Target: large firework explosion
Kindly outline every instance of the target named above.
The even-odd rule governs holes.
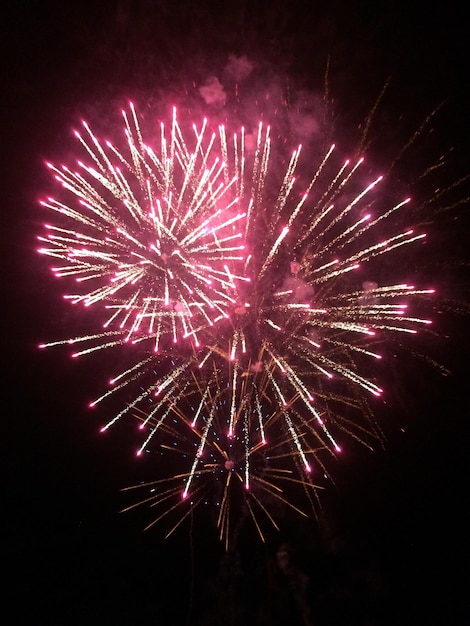
[[[75,167],[47,165],[62,189],[57,198],[49,197],[40,204],[57,215],[56,223],[47,225],[40,252],[55,259],[54,275],[75,281],[76,292],[64,296],[74,304],[92,308],[97,333],[42,345],[79,344],[74,357],[117,348],[126,352],[127,366],[112,376],[109,389],[91,402],[92,407],[113,397],[121,397],[122,407],[101,429],[105,431],[126,416],[138,417],[143,434],[137,453],[154,449],[175,451],[180,469],[144,487],[151,492],[144,500],[162,508],[157,520],[176,510],[179,514],[170,532],[215,488],[219,533],[228,542],[231,515],[243,504],[263,538],[263,522],[276,523],[269,504],[277,501],[305,515],[315,509],[321,481],[332,479],[328,466],[352,437],[371,448],[384,439],[374,415],[376,399],[386,392],[381,346],[416,334],[432,322],[419,314],[420,302],[434,292],[428,285],[413,285],[400,275],[402,252],[419,246],[426,234],[412,228],[408,198],[390,203],[381,196],[382,177],[363,173],[364,157],[342,161],[334,144],[327,147],[314,167],[299,145],[284,159],[268,125],[234,129],[203,119],[190,124],[180,122],[175,108],[167,124],[155,120],[146,137],[133,104],[123,111],[124,140],[104,141],[83,121],[84,133],[75,133],[84,154]],[[283,161],[281,177],[270,163]]]

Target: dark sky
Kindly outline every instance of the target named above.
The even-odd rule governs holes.
[[[466,460],[469,438],[466,371],[468,355],[467,317],[454,314],[468,298],[467,264],[468,207],[462,204],[429,229],[439,255],[424,272],[446,299],[438,314],[437,356],[452,372],[446,377],[419,371],[412,391],[401,381],[393,384],[399,399],[384,411],[391,423],[388,450],[375,456],[357,453],[339,475],[337,492],[326,497],[323,524],[283,521],[283,532],[263,546],[246,531],[235,556],[225,558],[209,519],[195,517],[167,542],[157,528],[144,534],[145,513],[122,515],[123,497],[119,489],[140,479],[133,454],[134,444],[123,436],[99,436],[97,420],[84,406],[96,387],[95,370],[71,365],[65,353],[38,351],[37,343],[73,332],[75,320],[62,302],[57,285],[34,250],[42,221],[37,201],[49,183],[43,159],[66,156],[71,127],[83,115],[101,117],[109,125],[113,109],[130,97],[154,103],[166,97],[195,104],[191,93],[211,75],[220,75],[230,54],[252,58],[260,85],[273,85],[277,77],[295,93],[321,93],[328,58],[330,89],[339,131],[351,143],[386,80],[391,82],[378,117],[371,154],[380,166],[439,103],[446,102],[423,143],[397,172],[401,186],[407,184],[421,165],[443,152],[451,165],[432,182],[436,191],[469,172],[468,78],[469,60],[466,16],[458,3],[383,8],[380,3],[276,1],[208,2],[138,0],[70,3],[29,0],[2,8],[2,214],[4,403],[2,414],[3,474],[2,513],[3,623],[15,625],[174,624],[303,624],[293,590],[276,566],[276,550],[284,539],[295,548],[295,571],[308,575],[312,624],[453,624],[468,621],[468,470]],[[464,198],[470,187],[462,185],[452,198]],[[431,192],[416,184],[417,194]]]

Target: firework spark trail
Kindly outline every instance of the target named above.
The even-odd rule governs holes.
[[[301,145],[288,158],[278,186],[270,182],[271,128],[259,123],[252,150],[247,149],[245,128],[229,137],[223,125],[211,134],[209,121],[193,126],[191,138],[180,128],[175,109],[169,128],[161,123],[159,150],[145,144],[133,105],[129,116],[125,113],[126,155],[108,142],[102,145],[85,123],[86,138],[76,134],[93,165],[78,164],[82,174],[48,165],[73,202],[69,205],[51,198],[41,204],[64,217],[64,225],[48,227],[41,252],[63,263],[52,270],[59,277],[75,277],[80,287],[91,285],[87,290],[67,297],[72,303],[102,304],[109,310],[103,332],[68,341],[86,343],[74,356],[89,354],[101,349],[138,349],[137,361],[113,377],[112,387],[91,404],[126,393],[130,394],[139,380],[139,393],[103,427],[104,431],[128,414],[144,411],[141,427],[149,430],[138,454],[168,434],[168,415],[177,417],[173,438],[193,439],[192,450],[183,454],[189,464],[180,474],[180,503],[198,500],[204,480],[223,481],[219,526],[224,536],[230,524],[230,494],[235,486],[243,485],[251,515],[262,535],[256,511],[271,519],[262,502],[262,491],[289,503],[289,497],[278,483],[284,479],[281,463],[290,464],[288,485],[298,481],[312,501],[311,473],[327,474],[326,459],[337,456],[350,436],[370,447],[383,438],[368,403],[383,394],[376,363],[381,360],[380,344],[404,335],[413,335],[432,322],[413,313],[413,300],[431,295],[434,290],[408,285],[387,269],[387,284],[374,282],[382,258],[392,258],[425,238],[407,225],[409,198],[384,208],[379,191],[382,175],[363,183],[363,159],[335,164],[336,146],[328,147],[316,170],[306,179],[299,173]],[[267,461],[273,441],[277,442],[276,469]],[[214,462],[203,460],[208,452]]]
[[[181,336],[199,344],[195,328],[203,329],[228,316],[238,280],[248,280],[240,275],[244,259],[241,225],[246,215],[236,209],[238,202],[233,189],[238,178],[235,174],[222,183],[221,176],[226,167],[215,145],[215,133],[208,137],[205,121],[199,132],[194,125],[195,145],[192,137],[184,138],[174,111],[170,139],[166,140],[164,124],[159,155],[144,144],[135,111],[131,104],[131,118],[124,112],[127,157],[109,142],[102,144],[84,121],[85,136],[75,134],[93,165],[78,161],[79,171],[75,172],[66,167],[48,166],[68,196],[70,204],[50,198],[40,204],[61,215],[73,227],[47,226],[47,235],[39,239],[45,244],[39,251],[62,262],[53,270],[58,277],[75,276],[78,285],[88,290],[66,296],[72,302],[89,306],[100,302],[112,313],[103,326],[121,329],[126,342],[143,336],[154,337],[154,324],[160,324],[160,334],[170,334],[176,343]]]
[[[188,461],[192,458],[188,471],[163,479],[131,488],[149,490],[151,495],[131,506],[150,505],[160,510],[154,522],[175,511],[177,520],[170,531],[172,532],[195,504],[215,497],[219,512],[217,522],[220,538],[228,547],[230,531],[240,518],[240,505],[244,503],[246,512],[253,521],[263,541],[267,524],[277,528],[275,519],[264,501],[268,499],[288,507],[306,517],[305,503],[300,508],[289,498],[289,488],[296,486],[307,491],[309,504],[318,498],[317,491],[322,488],[313,482],[309,476],[299,477],[298,455],[306,460],[301,441],[304,436],[297,434],[288,411],[275,411],[270,417],[261,415],[259,424],[251,419],[252,412],[267,410],[256,396],[263,385],[252,385],[252,393],[246,393],[244,405],[239,408],[241,427],[232,438],[227,431],[227,407],[231,402],[230,387],[213,375],[204,390],[200,389],[201,402],[194,402],[198,395],[194,389],[183,396],[179,412],[188,416],[170,435],[170,439],[160,439],[160,447],[173,451]],[[149,414],[144,412],[137,416],[144,421],[149,421]],[[321,449],[307,451],[315,459]],[[152,414],[150,422],[153,429],[156,424],[156,416]],[[203,421],[201,430],[194,427],[195,421]],[[266,427],[271,444],[267,445]],[[179,445],[174,445],[177,433]],[[257,373],[264,379],[265,373]],[[282,424],[288,424],[287,430]],[[323,465],[319,457],[318,464]]]

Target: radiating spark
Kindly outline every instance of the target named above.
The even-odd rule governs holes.
[[[174,451],[185,467],[167,480],[172,486],[143,501],[167,508],[156,519],[182,511],[170,533],[188,516],[192,502],[203,502],[207,492],[217,490],[219,536],[228,542],[235,514],[232,493],[237,493],[262,539],[264,522],[277,526],[262,498],[266,497],[305,515],[304,506],[294,502],[291,492],[301,491],[308,506],[315,509],[318,485],[311,483],[311,475],[328,475],[328,459],[336,456],[351,438],[371,448],[384,437],[374,417],[374,404],[385,392],[385,365],[379,345],[424,331],[432,323],[414,304],[433,294],[435,290],[402,282],[398,258],[426,238],[410,226],[409,199],[385,203],[379,192],[383,175],[364,183],[363,158],[338,161],[335,145],[328,148],[308,177],[301,172],[301,145],[287,157],[280,177],[271,164],[271,127],[260,123],[248,148],[246,129],[230,134],[223,125],[212,131],[210,119],[183,129],[174,108],[169,124],[160,123],[157,145],[147,145],[133,104],[123,114],[126,143],[101,142],[86,123],[76,136],[85,155],[74,169],[46,164],[64,192],[59,199],[45,198],[41,206],[57,215],[58,225],[47,224],[39,252],[54,259],[53,275],[67,282],[74,277],[76,293],[67,294],[67,301],[93,309],[104,331],[42,346],[84,344],[73,356],[86,356],[101,350],[122,350],[132,361],[111,378],[111,387],[89,406],[126,395],[126,406],[106,422],[103,432],[128,415],[136,415],[146,433],[138,451]]]

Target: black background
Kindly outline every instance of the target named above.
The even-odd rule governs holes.
[[[322,86],[326,62],[330,58],[330,85],[339,113],[339,130],[356,129],[388,77],[392,78],[374,157],[380,164],[380,150],[407,139],[407,131],[442,101],[447,102],[433,128],[433,147],[451,155],[452,168],[435,188],[469,171],[468,77],[469,59],[466,15],[458,3],[382,7],[380,3],[262,2],[111,1],[71,4],[51,1],[24,1],[2,7],[2,264],[3,303],[2,504],[3,624],[302,624],[293,597],[276,565],[276,550],[285,539],[296,549],[296,566],[308,575],[312,624],[456,624],[468,621],[468,475],[467,318],[455,314],[456,304],[439,316],[438,358],[452,371],[447,377],[423,374],[411,390],[397,386],[398,403],[384,410],[393,425],[386,452],[353,456],[338,478],[338,491],[325,497],[325,513],[320,524],[285,521],[282,533],[262,545],[246,530],[235,555],[224,556],[210,519],[198,514],[166,542],[157,528],[143,534],[145,514],[119,514],[124,503],[120,489],[146,475],[136,464],[130,433],[98,435],[97,417],[85,409],[86,400],[99,388],[97,366],[70,364],[65,353],[37,350],[39,342],[68,334],[76,322],[61,300],[60,291],[34,249],[43,220],[37,201],[49,183],[43,159],[66,155],[70,127],[83,114],[107,111],[106,103],[147,96],[155,83],[155,99],[168,88],[175,95],[178,85],[200,84],[223,67],[230,53],[276,64],[295,82],[312,90]],[[442,294],[455,301],[467,301],[467,205],[446,216],[442,230],[431,226],[431,239],[441,239],[432,277]]]

